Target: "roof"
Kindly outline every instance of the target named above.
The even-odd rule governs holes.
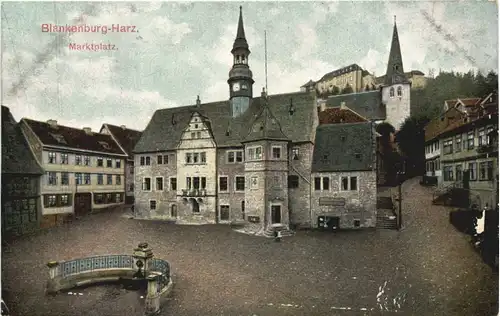
[[[312,172],[362,171],[373,170],[374,154],[374,132],[372,122],[365,122],[363,123],[337,124],[331,124],[319,125],[316,130],[316,136],[312,164]]]
[[[284,134],[278,121],[272,113],[267,103],[267,98],[264,97],[262,106],[260,112],[254,120],[250,132],[244,139],[245,142],[248,142],[258,140],[288,140]]]
[[[246,39],[244,30],[242,12],[242,6],[240,6],[240,11],[238,23],[237,34],[236,38],[233,45],[233,51],[239,48],[242,48],[248,50],[249,47]]]
[[[8,107],[2,106],[2,111],[1,115],[2,123],[2,174],[43,174],[43,170],[36,160],[23,134],[19,125],[17,124]]]
[[[125,154],[120,148],[110,135],[97,133],[93,132],[90,134],[83,130],[60,125],[51,126],[49,123],[23,118],[21,121],[28,125],[35,134],[40,140],[44,146],[53,146],[62,147],[70,149],[92,151],[116,155],[120,155],[124,156]]]
[[[129,156],[129,157],[133,155],[132,151],[136,144],[139,140],[142,134],[142,132],[128,128],[105,123],[103,126],[107,127],[107,128],[114,138],[118,143],[125,151]]]
[[[452,107],[440,116],[430,121],[425,127],[425,141],[429,141],[434,139],[438,136],[449,126],[455,124],[455,122],[462,122],[466,116],[465,114],[454,107]]]
[[[407,80],[404,70],[399,39],[396,22],[394,23],[393,34],[387,67],[387,69],[384,83],[387,85],[392,85],[394,84],[406,82]]]
[[[498,112],[493,114],[485,115],[470,120],[464,121],[466,120],[457,121],[451,124],[445,128],[439,133],[438,137],[448,137],[453,135],[457,133],[460,133],[474,127],[476,128],[479,127],[484,126],[491,123],[498,123]]]
[[[326,108],[325,110],[318,113],[319,124],[328,124],[349,123],[366,122],[367,120],[355,112],[348,108],[335,107],[333,108]]]
[[[301,88],[306,87],[314,86],[315,84],[316,83],[312,80],[309,80],[308,82],[301,86]]]
[[[382,102],[380,90],[372,90],[363,92],[339,95],[329,96],[326,102],[326,107],[338,107],[344,102],[346,107],[351,109],[363,117],[370,120],[382,120],[386,119],[385,104],[384,106]]]
[[[194,105],[157,110],[143,132],[142,136],[132,152],[137,153],[175,150],[180,140],[183,130],[188,123],[193,113],[196,112],[205,117],[210,124],[212,134],[218,147],[231,147],[242,146],[242,142],[250,131],[255,119],[262,110],[262,97],[252,98],[248,110],[239,117],[232,118],[229,100],[202,104],[198,108]],[[274,117],[278,120],[284,135],[293,142],[313,142],[314,132],[313,128],[316,109],[316,96],[314,92],[296,92],[291,93],[268,96],[268,105]]]
[[[351,65],[335,70],[324,75],[319,81],[321,81],[331,79],[341,75],[347,73],[358,70],[363,70],[359,65],[355,64],[351,64]]]
[[[407,80],[408,79],[409,79],[416,75],[421,76],[425,76],[425,74],[421,71],[417,70],[413,70],[409,72],[405,72],[404,74]],[[381,75],[383,76],[376,77],[375,80],[376,83],[384,83],[386,76],[387,75]]]

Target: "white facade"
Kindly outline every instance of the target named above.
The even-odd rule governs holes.
[[[411,85],[407,83],[403,84],[397,84],[389,86],[382,87],[382,101],[386,106],[386,121],[392,125],[396,130],[400,129],[402,124],[410,115],[410,91]]]
[[[441,183],[442,177],[442,172],[441,167],[440,158],[442,147],[439,140],[436,140],[425,145],[425,149],[426,171],[426,176],[436,176],[438,179],[438,183]]]

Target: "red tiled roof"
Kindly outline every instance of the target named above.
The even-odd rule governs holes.
[[[479,104],[482,100],[481,98],[468,98],[464,99],[460,99],[461,102],[466,106],[474,106]]]
[[[94,132],[90,134],[81,129],[58,125],[53,128],[48,122],[42,122],[24,118],[21,120],[29,126],[44,145],[51,146],[65,147],[69,149],[75,149],[93,151],[111,154],[126,155],[124,153],[110,135],[96,133]]]
[[[453,107],[448,110],[441,116],[434,119],[427,124],[425,128],[425,142],[433,139],[443,132],[443,130],[452,124],[457,121],[462,122],[466,114]]]
[[[333,107],[335,108],[328,108],[323,111],[319,112],[319,124],[327,124],[348,123],[367,122],[367,120],[355,112],[347,108]]]
[[[139,140],[143,132],[119,126],[117,126],[105,123],[104,125],[106,126],[115,139],[119,144],[126,152],[131,158],[132,152],[136,144]]]

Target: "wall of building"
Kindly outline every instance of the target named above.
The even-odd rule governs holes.
[[[93,197],[99,193],[103,194],[110,193],[124,193],[125,184],[124,171],[124,157],[114,156],[97,155],[94,153],[78,154],[71,152],[60,150],[48,150],[44,149],[42,155],[42,159],[41,163],[46,173],[43,175],[41,183],[42,205],[42,215],[74,213],[74,195],[77,193],[91,193]],[[70,205],[57,207],[49,206],[44,202],[45,196],[62,195],[70,195],[71,200]],[[92,209],[98,209],[123,204],[124,200],[118,202],[102,204],[97,204],[92,198]],[[55,172],[56,176],[56,185],[49,184],[49,172]],[[68,173],[68,185],[61,185],[62,173]],[[56,163],[49,163],[49,153],[56,153]],[[61,162],[61,154],[68,154],[68,164],[62,164]],[[82,173],[82,184],[77,184],[76,179],[76,173]],[[90,184],[84,184],[85,174],[90,174]],[[97,161],[99,157],[103,159],[103,163],[104,167],[97,167]],[[90,165],[84,165],[84,156],[90,157]],[[103,184],[98,184],[98,175],[103,174]],[[76,165],[76,157],[81,155],[81,165]],[[107,185],[107,176],[112,175],[112,184]],[[112,160],[112,167],[106,167],[108,158]],[[119,161],[119,168],[116,167],[116,161]],[[117,177],[119,177],[119,184],[117,184]]]
[[[393,125],[396,130],[400,130],[399,129],[406,118],[410,116],[410,85],[406,84],[402,84],[400,85],[396,85],[384,87],[382,90],[382,101],[386,106],[386,121]],[[398,87],[402,87],[402,96],[397,96],[397,91]],[[391,98],[390,93],[391,88],[394,88],[394,96]]]
[[[311,170],[313,150],[313,143],[303,143],[301,144],[292,144],[292,145],[289,151],[289,176],[297,175],[299,179],[299,184],[298,188],[290,188],[288,191],[290,214],[290,224],[302,227],[311,227],[311,215],[310,211],[311,207],[310,203],[311,185]],[[299,151],[299,156],[296,161],[292,155],[293,148],[297,148]]]
[[[135,186],[134,181],[134,161],[126,160],[126,163],[124,171],[125,173],[125,193],[126,197],[134,197],[134,190]]]
[[[237,147],[233,148],[217,148],[217,194],[218,198],[217,203],[217,209],[220,210],[220,205],[229,205],[230,213],[230,222],[243,221],[242,208],[242,202],[245,202],[245,191],[236,191],[235,188],[236,176],[245,176],[244,162],[238,162],[230,163],[228,160],[228,153],[231,152],[241,151],[244,157],[244,147]],[[220,177],[224,176],[227,177],[228,185],[228,191],[219,191],[219,185]],[[245,203],[245,219],[248,212],[248,205]],[[248,183],[246,183],[244,188],[248,188]]]
[[[177,161],[175,151],[160,152],[140,155],[134,155],[134,208],[135,216],[139,218],[151,218],[175,220],[171,213],[172,205],[177,205],[177,190],[179,186],[174,190],[171,186],[171,178],[177,178]],[[144,190],[143,185],[143,180],[148,177],[151,178],[151,190]],[[163,191],[157,188],[156,178],[158,177],[163,178]],[[149,157],[150,161],[150,165],[141,165],[141,157]],[[156,201],[156,210],[150,210],[150,201]],[[158,156],[162,157],[162,163],[158,165]],[[164,163],[166,155],[168,158],[168,163]]]
[[[438,181],[438,186],[442,181],[442,171],[441,166],[440,159],[442,152],[442,146],[439,139],[435,140],[427,143],[425,147],[426,172],[426,176],[432,176],[437,177]]]
[[[337,86],[341,91],[348,83],[352,87],[355,92],[363,91],[364,87],[363,82],[362,70],[356,70],[348,72],[339,75],[335,77],[328,78],[322,81],[318,81],[316,84],[316,89],[321,93],[328,91],[331,92],[334,86]]]
[[[427,78],[423,75],[413,75],[409,78],[408,78],[412,85],[411,86],[412,89],[420,89],[425,88],[425,87],[427,84]]]
[[[312,188],[312,195],[311,199],[312,209],[313,227],[317,228],[318,216],[325,216],[340,217],[340,228],[355,228],[354,224],[354,220],[360,220],[360,228],[375,227],[376,223],[376,197],[377,193],[376,182],[376,171],[358,171],[356,172],[341,172],[319,173],[312,173],[313,182],[315,177],[329,177],[330,189],[326,190],[317,191]],[[341,179],[344,175],[348,177],[354,176],[358,177],[357,185],[357,190],[351,191],[341,191]],[[320,205],[320,198],[335,199],[343,198],[345,201],[345,206],[325,205]]]

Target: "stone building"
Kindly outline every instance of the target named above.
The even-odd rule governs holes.
[[[132,151],[134,147],[140,138],[143,132],[128,128],[124,125],[120,126],[117,126],[110,124],[105,123],[101,128],[100,133],[110,135],[120,147],[128,156],[125,165],[125,172],[124,176],[125,186],[125,204],[133,204],[134,200],[134,159]]]
[[[7,238],[35,231],[40,227],[41,214],[40,195],[40,179],[43,173],[43,170],[36,160],[25,139],[19,126],[12,115],[8,107],[2,106],[2,111],[1,115],[2,123],[2,196],[1,200],[2,204],[2,211],[1,215],[2,223],[2,238]]]
[[[361,122],[362,123],[327,124],[318,126],[316,133],[315,144],[312,165],[311,213],[314,220],[313,227],[348,228],[376,227],[376,199],[377,193],[375,145],[377,140],[373,122]]]
[[[423,72],[418,70],[413,70],[409,72],[405,72],[404,75],[406,77],[407,81],[411,83],[411,89],[422,89],[426,87],[427,85],[427,78]],[[384,83],[386,79],[386,75],[374,78],[374,83],[377,87]]]
[[[340,91],[348,86],[350,86],[354,92],[359,92],[364,91],[367,84],[371,89],[374,82],[374,78],[370,73],[356,64],[353,64],[333,71],[326,74],[316,82],[311,80],[302,87],[310,87],[312,82],[313,82],[316,89],[319,94],[331,93],[335,86]]]
[[[437,179],[437,183],[444,196],[450,189],[458,188],[465,189],[469,193],[470,203],[482,207],[487,205],[498,205],[498,99],[496,91],[463,111],[456,107],[451,107],[444,116],[433,121],[426,128],[426,148],[427,168],[426,175],[433,173]],[[440,127],[438,121],[444,122]],[[438,160],[438,165],[434,162]]]
[[[80,216],[89,213],[94,209],[100,209],[124,203],[124,163],[127,156],[110,135],[96,133],[92,132],[90,128],[78,129],[60,125],[54,120],[43,122],[23,118],[20,123],[23,132],[38,162],[42,166],[44,173],[41,184],[42,206],[42,226],[49,227],[57,224],[72,216]]]
[[[272,225],[313,227],[316,222],[311,213],[311,169],[315,135],[318,124],[317,99],[314,91],[269,95],[263,90],[260,97],[253,97],[253,75],[248,63],[250,51],[245,37],[241,8],[237,34],[231,53],[234,57],[228,80],[229,90],[229,100],[203,104],[198,97],[194,105],[157,110],[148,124],[134,150],[135,158],[135,186],[142,189],[135,192],[135,214],[137,218],[149,218],[173,220],[179,223],[201,224],[218,223],[240,223],[245,225],[247,230],[256,233],[268,231]],[[324,152],[336,150],[335,148],[322,148]]]
[[[318,101],[318,106],[322,109],[333,107],[338,107],[343,104],[365,118],[378,123],[385,121],[391,124],[397,131],[406,118],[410,116],[410,93],[411,83],[406,77],[404,71],[397,27],[396,22],[394,26],[390,52],[388,61],[386,74],[383,82],[377,90],[330,96],[326,100]]]

